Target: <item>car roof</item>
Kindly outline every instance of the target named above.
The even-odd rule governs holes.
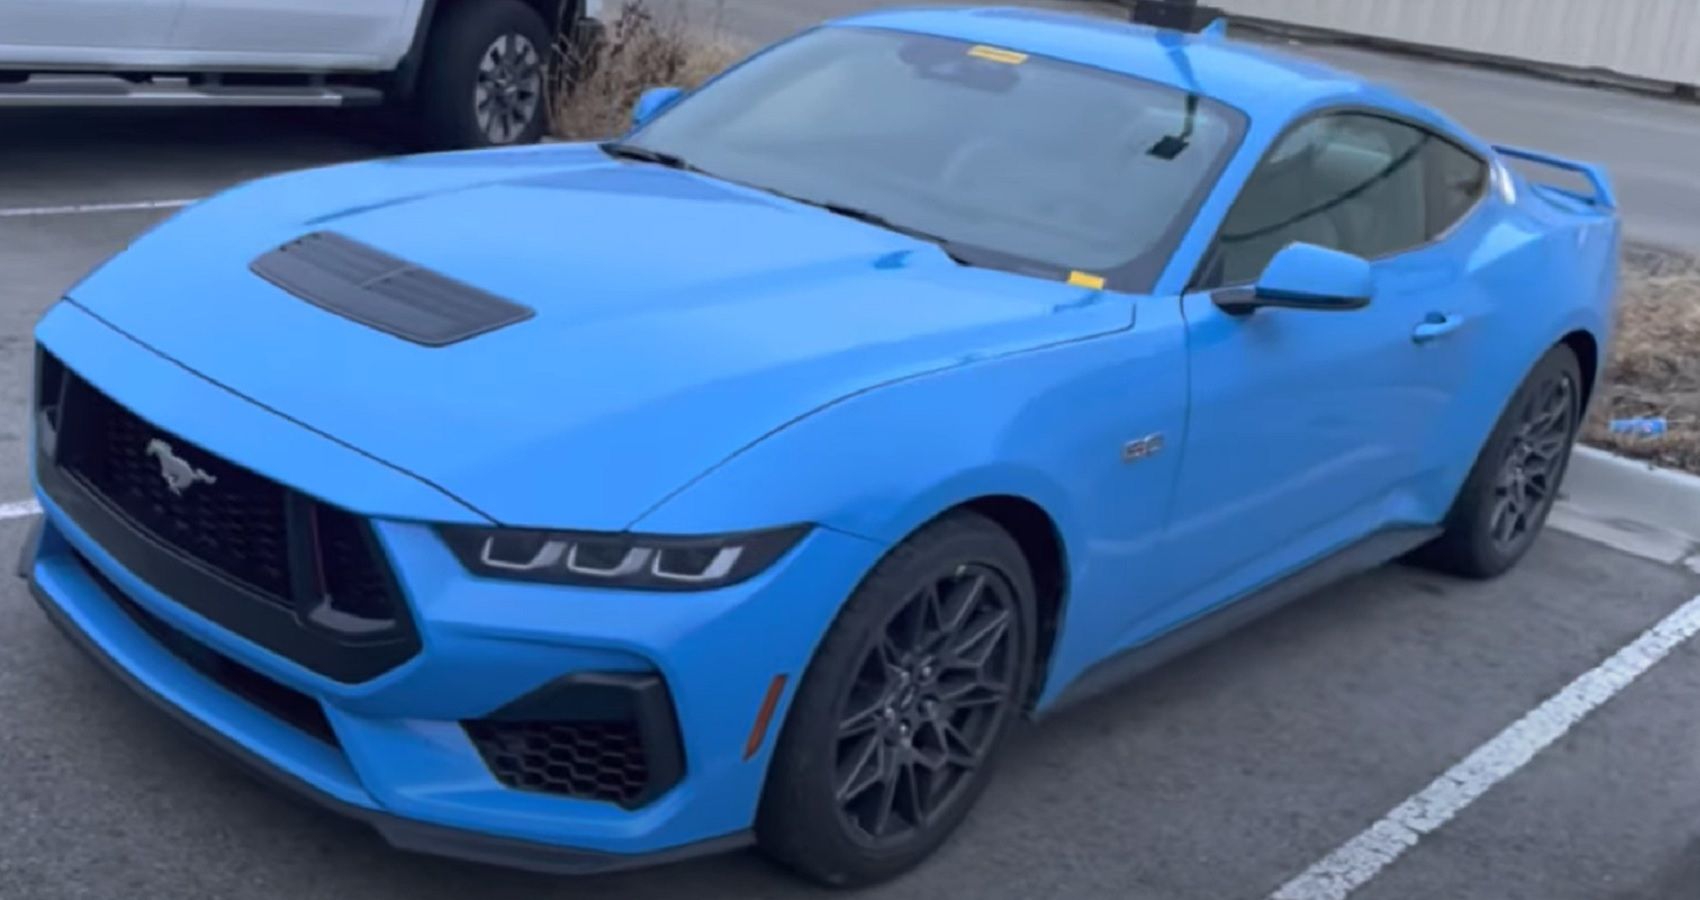
[[[1240,109],[1255,118],[1272,116],[1281,122],[1319,104],[1332,101],[1380,106],[1452,129],[1451,124],[1395,94],[1365,82],[1361,77],[1263,48],[1210,35],[1185,34],[1114,19],[1025,8],[979,7],[885,9],[837,20],[834,25],[885,28],[983,43],[1096,67],[1199,93]]]

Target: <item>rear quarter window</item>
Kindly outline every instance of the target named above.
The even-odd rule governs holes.
[[[1423,150],[1425,171],[1429,180],[1430,198],[1427,207],[1427,231],[1430,239],[1440,236],[1452,228],[1475,207],[1487,190],[1490,182],[1490,167],[1476,155],[1444,139],[1434,139]]]

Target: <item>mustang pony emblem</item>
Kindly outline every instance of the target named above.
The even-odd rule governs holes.
[[[182,458],[176,455],[171,445],[162,439],[154,438],[146,445],[145,453],[159,460],[161,475],[174,495],[181,496],[183,492],[197,483],[214,484],[217,480],[215,476],[193,466]]]

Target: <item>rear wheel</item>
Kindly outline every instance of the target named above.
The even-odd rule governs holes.
[[[1560,344],[1543,357],[1513,397],[1473,467],[1447,519],[1442,536],[1413,555],[1417,563],[1472,578],[1491,578],[1508,570],[1523,557],[1541,530],[1556,499],[1581,422],[1583,387],[1580,366],[1573,351]]]
[[[846,604],[807,671],[778,744],[758,817],[757,835],[765,852],[807,877],[832,886],[862,885],[888,879],[918,864],[944,842],[965,817],[990,778],[992,764],[1019,712],[1030,678],[1034,624],[1034,590],[1026,559],[1006,532],[982,516],[958,512],[936,522],[906,540],[875,568]]]
[[[426,144],[441,148],[473,148],[532,143],[541,138],[547,123],[547,62],[551,51],[550,28],[534,9],[518,0],[463,0],[448,7],[432,28],[415,103]]]

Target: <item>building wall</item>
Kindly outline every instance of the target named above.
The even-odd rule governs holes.
[[[1233,14],[1280,21],[1312,27],[1544,63],[1602,69],[1625,75],[1691,85],[1700,84],[1700,0],[1207,0]]]

